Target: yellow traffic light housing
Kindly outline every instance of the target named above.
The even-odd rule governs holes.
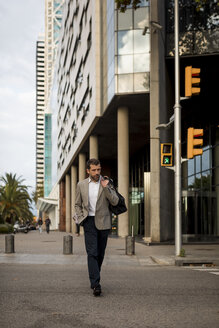
[[[187,66],[185,69],[185,95],[186,97],[190,97],[193,95],[197,95],[199,94],[201,90],[200,87],[196,87],[200,85],[200,79],[199,75],[201,70],[200,68],[194,68],[191,66]]]
[[[204,154],[203,153],[203,149],[201,148],[194,148],[194,147],[203,145],[203,139],[198,137],[204,136],[203,135],[203,129],[199,129],[189,128],[187,131],[187,157],[188,159],[192,159],[195,156]]]
[[[172,166],[172,161],[173,163],[172,156],[173,158],[172,153],[172,144],[170,143],[162,143],[161,146],[161,166]]]

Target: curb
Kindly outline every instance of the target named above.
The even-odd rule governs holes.
[[[156,263],[163,266],[171,266],[175,265],[175,259],[170,257],[160,257],[150,256],[151,259]]]
[[[175,258],[175,264],[176,266],[180,266],[197,265],[197,266],[200,265],[219,265],[219,261],[218,259],[206,258]]]
[[[186,258],[179,257],[181,258],[175,257],[162,257],[150,256],[151,259],[157,264],[163,266],[177,266],[200,265],[210,265],[219,266],[219,259],[211,258],[188,258],[184,257]]]

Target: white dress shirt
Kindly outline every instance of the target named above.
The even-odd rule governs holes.
[[[98,182],[96,182],[92,181],[89,177],[89,192],[88,197],[89,207],[89,211],[88,215],[91,216],[95,216],[96,204],[99,190],[100,184],[100,178]]]

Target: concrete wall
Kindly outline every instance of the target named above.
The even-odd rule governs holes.
[[[161,132],[155,128],[161,123],[167,123],[170,118],[168,114],[169,111],[167,106],[168,102],[166,98],[166,82],[165,47],[165,29],[157,30],[151,26],[151,61],[150,84],[150,156],[151,162],[150,173],[150,211],[151,235],[152,241],[160,241],[173,238],[173,198],[174,194],[173,185],[173,172],[161,167],[160,158],[160,143],[165,142],[172,142],[171,132],[165,131]],[[151,1],[151,15],[150,20],[158,22],[161,26],[165,26],[165,2],[161,0]]]

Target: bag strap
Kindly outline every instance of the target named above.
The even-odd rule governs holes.
[[[113,179],[109,178],[107,179],[109,179],[109,183],[113,190],[114,189],[117,193],[117,189],[114,184]]]

